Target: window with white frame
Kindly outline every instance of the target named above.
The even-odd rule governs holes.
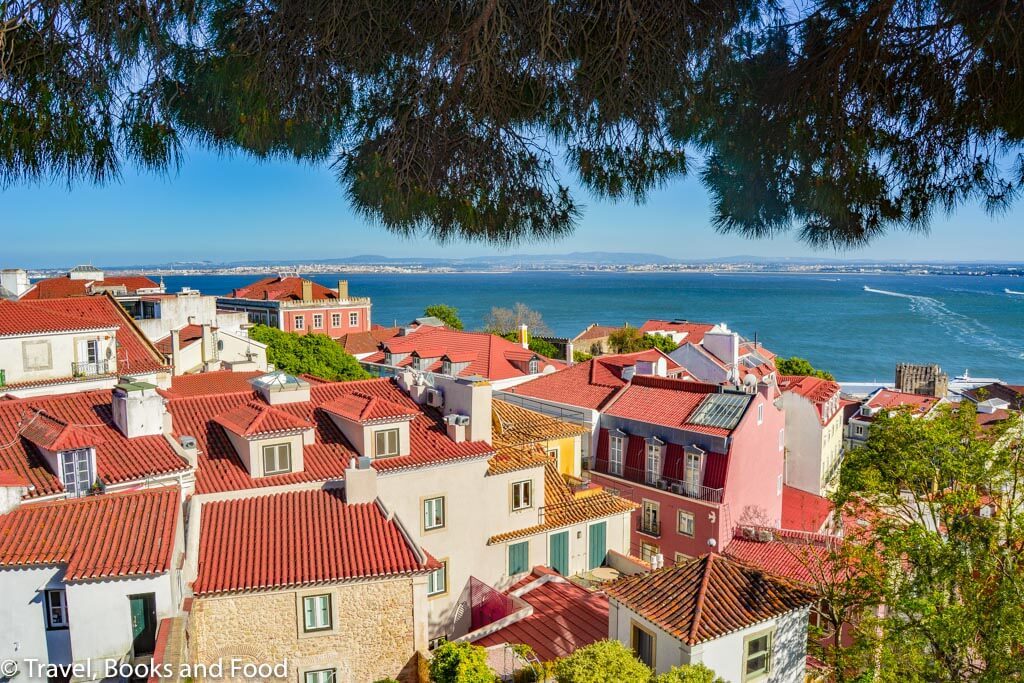
[[[331,327],[341,327],[341,313],[331,313]]]
[[[655,555],[659,554],[660,550],[657,545],[645,542],[640,542],[640,556],[643,561],[650,563]]]
[[[440,529],[445,526],[445,498],[441,496],[425,499],[423,505],[423,526],[425,531]]]
[[[358,312],[349,312],[349,326],[352,327],[358,326],[359,322],[359,316]]]
[[[313,314],[312,318],[313,322],[313,328],[318,329],[323,329],[323,314]]]
[[[299,330],[304,329],[305,325],[305,319],[303,315],[295,315],[294,318],[294,329]]]
[[[303,596],[303,628],[305,632],[312,632],[328,630],[332,628],[332,619],[331,598],[330,594]]]
[[[512,511],[526,509],[532,506],[532,480],[519,481],[512,484]]]
[[[291,445],[288,443],[277,444],[264,446],[262,450],[263,455],[264,475],[271,475],[292,472],[291,459]]]
[[[305,671],[303,679],[303,683],[335,683],[336,679],[336,669],[320,669],[318,670]]]
[[[773,631],[769,630],[747,636],[744,641],[743,682],[750,681],[768,675],[771,669],[771,660],[773,640]]]
[[[399,455],[399,429],[389,429],[379,430],[375,432],[375,457],[390,457]]]
[[[448,565],[448,560],[443,560],[440,567],[432,572],[428,576],[428,581],[427,592],[428,596],[434,596],[446,593],[448,588],[448,579],[447,575]]]
[[[64,590],[45,590],[46,617],[47,629],[64,629],[69,627],[66,594]]]
[[[687,490],[691,493],[695,493],[700,483],[701,457],[699,453],[691,452],[687,452],[685,456],[684,476],[684,480]]]
[[[689,537],[694,537],[695,517],[693,513],[682,510],[679,510],[677,514],[677,530],[679,534]]]
[[[660,535],[660,505],[657,501],[643,500],[642,509],[641,532],[656,536]]]
[[[67,493],[74,496],[83,496],[88,492],[95,480],[92,462],[91,449],[76,449],[60,452],[61,470],[61,479]]]
[[[610,438],[609,451],[609,472],[616,475],[621,475],[623,470],[623,464],[624,438],[620,436],[614,436]]]
[[[529,362],[529,366],[528,373],[531,374],[536,374],[540,372],[540,364],[539,360],[535,359],[531,359]]]
[[[759,425],[763,424],[764,418],[764,404],[762,403],[757,406],[757,424]]]
[[[648,442],[646,449],[646,482],[649,484],[656,484],[661,476],[661,459],[662,449],[661,445],[655,442]]]

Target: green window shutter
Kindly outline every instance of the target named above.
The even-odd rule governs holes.
[[[529,571],[529,542],[520,542],[509,546],[509,575],[511,576]]]
[[[569,556],[568,552],[569,540],[569,531],[563,531],[551,535],[549,543],[549,566],[564,576],[569,576]]]
[[[589,569],[594,569],[601,566],[604,562],[607,551],[606,538],[606,522],[600,522],[589,527],[589,549],[588,558]]]

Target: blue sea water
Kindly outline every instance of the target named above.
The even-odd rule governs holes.
[[[972,376],[996,376],[1008,381],[1024,381],[1024,295],[1008,294],[1003,289],[1024,291],[1024,279],[1004,276],[872,275],[533,272],[502,273],[416,274],[324,274],[312,278],[331,287],[341,278],[349,280],[351,295],[372,297],[374,321],[381,324],[404,323],[421,314],[427,304],[446,303],[457,307],[468,328],[480,327],[490,308],[522,302],[539,311],[555,335],[572,337],[590,323],[637,325],[650,318],[685,318],[698,321],[723,322],[748,337],[756,336],[767,348],[781,355],[800,355],[847,381],[891,381],[896,362],[939,363],[952,377],[969,369]],[[169,292],[187,285],[208,294],[224,294],[257,278],[250,275],[191,275],[164,277]]]

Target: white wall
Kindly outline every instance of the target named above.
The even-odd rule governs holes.
[[[109,354],[108,368],[112,372],[116,371],[116,359],[114,351],[115,328],[109,330],[85,333],[79,332],[39,334],[0,338],[0,369],[5,370],[6,383],[16,383],[73,377],[73,363],[86,360],[78,356],[78,342],[95,339],[99,341],[99,360],[106,360]],[[26,344],[30,345],[32,351],[49,360],[46,364],[36,367],[26,367]]]
[[[42,590],[48,586],[58,588],[62,585],[63,567],[44,567],[0,569],[0,594],[4,595],[0,602],[0,660],[13,659],[37,659],[41,661],[66,664],[71,663],[70,635],[68,630],[46,631],[44,595]],[[20,682],[29,680],[24,672],[15,679]]]
[[[216,297],[193,294],[179,294],[174,296],[161,297],[158,304],[160,317],[152,319],[139,320],[135,321],[144,334],[152,341],[158,340],[168,335],[171,330],[180,328],[188,324],[217,324]]]

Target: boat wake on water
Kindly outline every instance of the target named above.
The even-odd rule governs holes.
[[[1005,288],[1004,291],[1006,294],[1015,295],[1019,295],[1024,296],[1024,291],[1018,291],[1012,290],[1008,288]]]
[[[872,288],[866,285],[862,288],[866,292],[910,300],[910,310],[938,324],[959,341],[970,344],[979,345],[1012,358],[1024,359],[1024,352],[1013,352],[1021,345],[995,334],[992,328],[975,319],[949,309],[942,301],[927,296],[917,295]]]

